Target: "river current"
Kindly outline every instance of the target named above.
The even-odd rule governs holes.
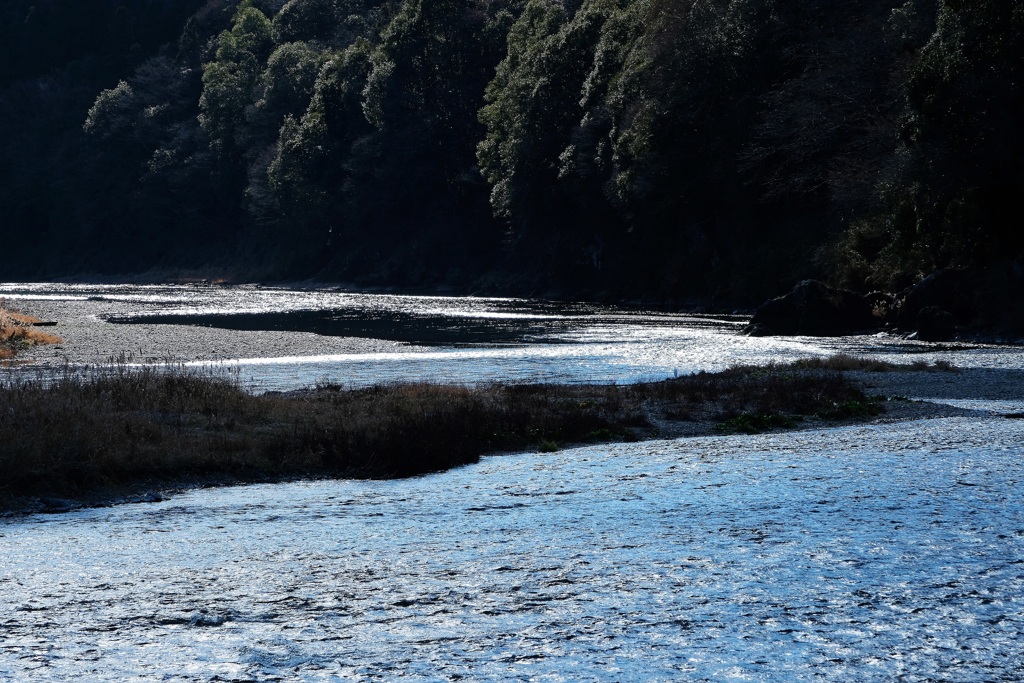
[[[747,319],[729,316],[700,316],[567,302],[469,297],[408,296],[245,286],[236,287],[172,285],[76,285],[44,284],[0,284],[0,298],[61,323],[55,330],[70,340],[84,338],[68,361],[83,363],[82,345],[102,349],[85,356],[85,362],[97,362],[126,351],[138,361],[183,363],[188,366],[233,373],[253,391],[294,389],[327,382],[353,387],[389,382],[428,381],[471,383],[494,381],[571,382],[634,382],[743,364],[754,365],[843,352],[904,362],[945,360],[961,367],[1022,368],[1021,347],[917,343],[883,334],[829,339],[804,337],[752,338],[737,335]]]
[[[963,417],[753,436],[708,437],[494,456],[450,472],[400,481],[320,481],[199,490],[158,501],[63,513],[0,519],[0,681],[191,681],[490,680],[1019,681],[1024,663],[1024,424],[991,411],[1024,410],[1024,403],[962,402],[984,410]],[[297,373],[289,385],[269,359],[239,359],[254,390],[305,385],[323,376],[361,384],[375,366],[390,368],[384,379],[429,377],[460,381],[486,381],[490,353],[505,359],[501,372],[525,379],[629,381],[736,363],[834,352],[949,358],[965,367],[1020,367],[1020,349],[913,345],[885,338],[754,340],[737,337],[733,320],[519,302],[434,299],[458,310],[533,316],[512,331],[458,339],[457,326],[423,335],[416,315],[381,314],[391,341],[405,345],[384,358],[287,359],[279,365]],[[98,316],[168,315],[179,303],[94,301]],[[29,291],[23,286],[0,295],[34,297],[70,295],[58,285]],[[247,322],[194,319],[226,332]],[[586,356],[594,364],[577,370],[557,370]],[[119,296],[156,296],[151,290],[123,288]],[[325,305],[316,316],[345,317]],[[431,318],[441,328],[458,314]]]

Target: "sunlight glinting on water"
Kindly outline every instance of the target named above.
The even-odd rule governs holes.
[[[589,304],[561,303],[515,299],[368,294],[326,290],[292,290],[257,286],[0,284],[0,296],[22,300],[91,300],[120,312],[103,315],[141,325],[150,320],[186,324],[193,320],[206,326],[231,325],[247,314],[246,325],[260,325],[260,316],[302,315],[302,320],[282,319],[267,320],[276,329],[326,330],[332,334],[366,336],[395,334],[402,347],[394,352],[356,353],[342,345],[339,353],[288,354],[277,353],[210,362],[185,358],[184,365],[236,373],[254,391],[296,389],[327,382],[354,387],[383,382],[432,381],[471,383],[502,381],[525,382],[629,382],[656,380],[682,374],[841,353],[894,360],[946,361],[961,367],[1016,367],[1016,351],[977,345],[927,345],[884,335],[836,338],[748,338],[737,334],[742,323],[730,319],[617,309]],[[425,347],[416,344],[419,329],[442,335]],[[474,330],[479,336],[460,339],[460,329]],[[363,322],[374,327],[358,329]]]
[[[451,472],[399,481],[325,481],[198,490],[154,502],[0,520],[0,683],[277,680],[696,681],[1019,681],[1024,665],[1024,457],[1024,422],[1000,416],[1023,405],[1019,400],[936,399],[979,411],[974,416],[777,434],[656,441],[491,457]],[[469,383],[496,381],[625,382],[842,352],[906,362],[944,360],[960,367],[1022,368],[1020,348],[916,343],[884,335],[827,339],[741,337],[735,320],[517,300],[374,295],[248,287],[0,284],[0,296],[21,302],[72,301],[140,326],[155,315],[189,316],[301,312],[303,325],[383,321],[374,331],[408,337],[441,331],[429,346],[403,341],[366,353],[287,354],[185,364],[206,372],[231,372],[253,390],[293,389],[328,382],[351,386],[417,380]],[[231,329],[213,328],[212,343],[233,338]],[[470,344],[449,332],[476,327]]]
[[[197,491],[160,502],[0,521],[0,536],[8,559],[0,569],[0,681],[246,680],[410,680],[837,681],[1015,681],[1024,664],[1024,569],[1024,478],[1020,477],[1022,423],[991,418],[935,421],[785,434],[596,446],[543,454],[494,457],[456,471],[403,481],[294,483]]]
[[[664,332],[648,328],[631,334],[619,332],[619,338],[609,342],[607,334],[593,335],[590,340],[574,343],[565,338],[556,343],[537,343],[516,347],[440,350],[413,350],[396,353],[373,353],[240,359],[221,363],[195,362],[184,364],[189,367],[238,370],[257,389],[287,389],[298,377],[307,376],[306,385],[323,380],[351,386],[400,381],[438,381],[473,383],[500,381],[597,382],[626,383],[661,379],[698,370],[720,370],[732,365],[764,362],[766,344],[754,345],[744,338],[689,332],[653,336],[652,332]],[[822,354],[819,350],[808,344],[788,342],[769,344],[771,357],[779,361]]]

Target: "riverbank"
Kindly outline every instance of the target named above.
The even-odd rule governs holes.
[[[128,325],[109,323],[107,318],[162,309],[170,304],[181,305],[181,292],[193,290],[199,295],[219,289],[206,283],[176,290],[177,298],[168,295],[161,286],[131,288],[128,294],[113,286],[94,290],[69,284],[64,292],[59,284],[52,284],[37,294],[29,290],[14,295],[28,298],[22,303],[38,318],[58,323],[52,328],[63,340],[57,344],[26,349],[18,356],[22,363],[44,368],[108,364],[122,357],[140,363],[211,361],[216,362],[258,357],[311,356],[334,354],[399,353],[411,350],[407,345],[380,339],[328,337],[312,333],[287,330],[226,330],[190,325],[150,324],[143,322]]]
[[[347,391],[335,386],[254,396],[227,379],[186,371],[116,366],[84,375],[70,373],[51,382],[18,381],[0,391],[0,467],[5,473],[0,509],[7,511],[55,510],[163,495],[165,491],[211,485],[326,477],[367,478],[408,477],[476,462],[482,455],[508,451],[554,451],[567,445],[820,426],[876,418],[899,419],[957,413],[956,408],[868,397],[857,384],[834,370],[785,366],[734,369],[719,373],[702,373],[661,382],[629,385],[486,385],[474,387],[431,384],[388,385]]]

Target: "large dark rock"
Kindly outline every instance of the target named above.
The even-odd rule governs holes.
[[[860,295],[852,291],[833,288],[814,280],[805,280],[797,285],[789,294],[771,300],[761,305],[754,314],[748,329],[768,330],[777,335],[838,336],[877,328],[877,322],[867,301]]]
[[[919,314],[924,308],[933,307],[950,312],[956,324],[968,325],[974,316],[974,301],[976,286],[973,275],[966,271],[945,269],[935,272],[914,285],[906,294],[899,305],[898,326],[901,330],[910,331],[918,329]]]
[[[743,332],[746,336],[755,337],[773,336],[775,333],[765,325],[761,324],[750,324],[744,328]]]
[[[954,316],[949,312],[934,306],[923,307],[918,313],[917,322],[917,339],[924,341],[947,341],[953,338],[955,331],[955,323]]]

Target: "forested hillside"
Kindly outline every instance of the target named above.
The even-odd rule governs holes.
[[[7,0],[0,9],[0,279],[171,271],[265,279],[301,279],[517,293],[749,305],[811,276],[861,290],[900,290],[939,268],[968,269],[985,292],[1009,291],[1024,283],[1024,238],[1015,209],[1023,190],[1024,5],[1015,0],[798,0],[96,0]]]

